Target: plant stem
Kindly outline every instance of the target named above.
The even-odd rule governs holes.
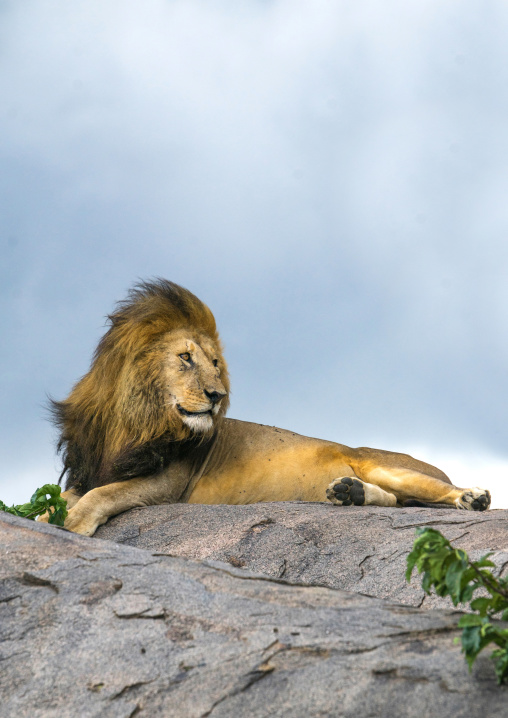
[[[35,516],[41,515],[41,514],[46,512],[47,511],[50,513],[49,509],[39,509],[23,517],[29,519]]]
[[[503,598],[508,599],[508,591],[504,590],[494,583],[479,570],[473,562],[468,559],[468,564],[477,574],[480,578],[482,582],[494,592],[502,596]]]

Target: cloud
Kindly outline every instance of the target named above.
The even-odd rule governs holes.
[[[46,392],[61,398],[84,371],[113,304],[138,277],[162,275],[187,286],[214,308],[226,345],[233,376],[232,415],[346,442],[399,449],[424,444],[440,455],[480,455],[496,462],[506,460],[505,391],[508,365],[507,312],[508,220],[505,208],[508,185],[506,128],[508,63],[506,3],[430,2],[422,4],[285,0],[206,3],[194,0],[98,3],[31,0],[25,3],[4,3],[0,10],[3,53],[0,88],[5,105],[0,151],[6,179],[1,219],[4,257],[0,295],[8,344],[1,362],[5,417],[1,443],[11,476],[26,475],[27,454],[41,456],[41,466],[53,466],[52,447],[42,408]]]

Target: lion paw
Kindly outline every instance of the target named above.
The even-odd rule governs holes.
[[[89,513],[80,507],[77,506],[70,509],[64,523],[64,528],[84,536],[92,536],[100,524],[100,522]]]
[[[491,501],[490,491],[476,487],[465,491],[461,495],[455,502],[457,509],[477,511],[484,511],[489,508]]]
[[[335,479],[330,484],[326,492],[327,498],[334,504],[344,506],[356,505],[361,506],[365,504],[365,492],[363,482],[355,478],[347,477]]]

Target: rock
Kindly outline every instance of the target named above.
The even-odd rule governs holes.
[[[422,716],[499,717],[506,715],[507,687],[497,687],[491,662],[483,655],[470,675],[455,642],[457,613],[451,610],[422,610],[336,589],[293,585],[226,564],[199,562],[74,534],[5,514],[0,516],[0,541],[3,559],[0,566],[1,716],[21,718],[162,716],[180,718],[280,716],[290,718],[339,717],[418,718]],[[257,507],[278,520],[275,507]],[[191,515],[190,507],[179,507],[183,517]]]
[[[246,506],[174,504],[135,509],[115,517],[97,531],[96,536],[140,548],[198,560],[221,560],[235,566],[294,582],[345,589],[414,606],[450,607],[450,600],[425,596],[416,575],[410,585],[405,582],[406,558],[414,542],[416,526],[434,526],[476,559],[490,551],[496,552],[493,559],[500,567],[508,565],[508,510],[496,510],[480,513],[443,509],[360,507],[339,507],[323,503],[258,503]]]

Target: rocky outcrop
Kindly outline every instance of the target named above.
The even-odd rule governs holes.
[[[471,675],[455,643],[457,614],[451,610],[423,610],[341,590],[275,580],[226,563],[209,563],[162,555],[160,549],[142,549],[84,537],[8,515],[0,515],[0,540],[3,558],[0,566],[1,716],[127,718],[132,716],[198,718],[283,716],[289,718],[328,716],[351,718],[409,718],[413,716],[498,717],[506,715],[508,689],[496,687],[493,669],[486,655],[479,659]],[[302,552],[319,543],[321,534],[315,526],[316,536],[301,539]],[[276,507],[256,507],[278,522],[281,532],[286,524],[274,514]],[[250,524],[247,533],[264,535],[266,523]],[[342,552],[349,551],[354,534],[343,538]],[[174,507],[189,519],[192,507]],[[196,532],[196,541],[205,541],[205,533]],[[297,521],[288,535],[297,537]]]
[[[450,605],[449,600],[425,596],[416,577],[410,584],[405,583],[406,558],[415,539],[415,528],[421,526],[434,526],[473,557],[478,558],[489,551],[494,551],[494,560],[501,568],[508,565],[508,510],[497,510],[480,513],[443,509],[360,507],[339,508],[330,504],[296,502],[292,503],[270,503],[241,506],[220,505],[214,506],[179,504],[156,506],[132,510],[114,518],[98,530],[96,536],[145,549],[198,560],[221,560],[233,566],[264,573],[274,578],[344,589],[415,606],[433,607]]]

